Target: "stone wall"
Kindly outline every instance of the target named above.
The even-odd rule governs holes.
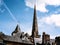
[[[34,44],[23,43],[18,42],[20,43],[17,42],[13,42],[5,41],[3,42],[7,45],[32,45]]]

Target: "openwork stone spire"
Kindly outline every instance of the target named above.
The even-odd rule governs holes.
[[[17,34],[15,33],[21,32],[19,25],[17,25],[15,29],[12,33],[12,35]]]

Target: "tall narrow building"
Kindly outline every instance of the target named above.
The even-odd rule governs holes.
[[[36,5],[34,5],[34,11],[33,22],[32,31],[32,35],[30,36],[37,38],[39,37],[38,32],[38,25],[37,21],[36,10]]]

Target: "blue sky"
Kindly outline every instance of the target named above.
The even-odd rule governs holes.
[[[17,24],[19,24],[21,29],[21,31],[25,32],[26,34],[26,32],[30,34],[31,35],[32,26],[33,18],[34,8],[33,10],[34,6],[34,3],[36,3],[37,15],[38,20],[38,24],[39,34],[42,35],[42,32],[46,32],[46,33],[51,35],[51,38],[55,38],[55,37],[60,35],[60,0],[41,0],[43,1],[39,0],[0,0],[0,32],[2,32],[8,35],[11,35],[12,31],[14,31],[15,28]]]

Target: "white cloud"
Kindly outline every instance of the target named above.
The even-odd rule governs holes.
[[[36,3],[37,10],[41,11],[42,12],[48,12],[48,10],[46,8],[47,5],[59,6],[60,4],[60,0],[25,0],[26,6],[33,8],[35,1]]]
[[[60,0],[46,0],[46,4],[51,5],[55,5],[56,6],[60,5]]]
[[[45,7],[46,5],[44,3],[36,6],[38,7],[36,9],[42,12],[48,12],[48,11]]]
[[[54,24],[56,26],[60,27],[60,14],[54,14],[50,15],[51,16],[41,18],[40,21],[41,22],[48,24]]]

